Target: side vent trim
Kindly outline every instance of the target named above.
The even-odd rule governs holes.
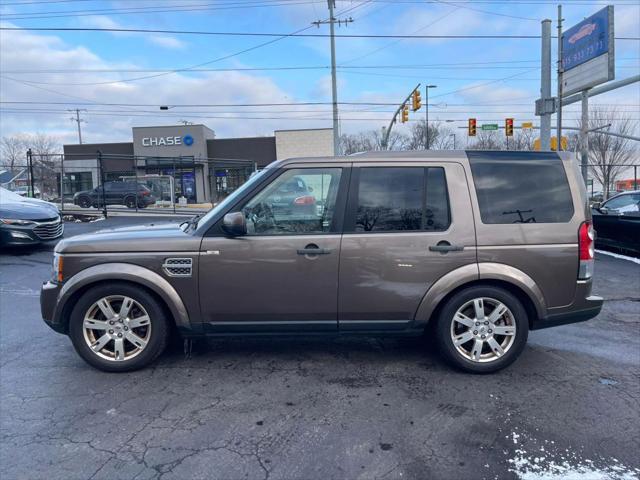
[[[176,257],[172,258],[166,258],[165,262],[162,266],[163,270],[168,276],[173,277],[191,277],[193,269],[193,262],[192,258],[185,258]]]

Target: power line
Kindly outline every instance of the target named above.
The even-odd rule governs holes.
[[[250,3],[229,4],[223,5],[209,3],[205,4],[155,6],[118,8],[112,9],[101,9],[87,10],[38,12],[3,14],[6,20],[23,20],[77,17],[111,15],[149,14],[177,12],[213,11],[288,6],[297,5],[307,5],[314,2],[311,0],[286,1],[281,0],[278,2],[270,2],[258,1]]]
[[[89,32],[128,33],[149,33],[181,35],[243,36],[272,37],[329,38],[329,34],[314,33],[307,34],[299,33],[307,28],[291,33],[253,32],[230,32],[148,29],[108,28],[86,27],[0,27],[0,30],[13,31],[55,31],[78,32],[84,31]],[[391,34],[336,34],[335,38],[382,38],[419,39],[477,39],[527,39],[536,40],[541,39],[540,35],[515,35],[493,34],[461,34],[439,35],[413,35]],[[616,40],[640,41],[640,37],[627,36],[625,37],[615,37]]]
[[[509,61],[504,60],[500,61],[470,62],[439,63],[427,64],[399,65],[359,65],[355,66],[347,65],[338,66],[337,69],[415,69],[437,67],[464,66],[513,64],[532,63],[539,67],[540,60],[523,60]],[[36,73],[141,73],[164,72],[168,69],[84,69],[78,68],[76,69],[51,69],[11,70],[3,69],[3,73],[17,74]],[[271,67],[203,68],[195,68],[190,70],[196,72],[206,72],[249,71],[267,71],[290,70],[310,70],[329,69],[330,65],[317,65],[313,66],[275,66]],[[634,60],[639,58],[631,57],[618,59],[621,60]]]
[[[330,121],[333,119],[329,116],[325,117],[301,116],[240,116],[218,115],[189,115],[193,118],[206,119],[245,120],[294,120],[317,121]],[[382,122],[389,119],[386,117],[350,117],[348,118],[341,118],[341,121],[371,121]],[[435,121],[446,122],[466,122],[468,118],[436,118]],[[131,117],[142,117],[144,118],[164,116],[163,114],[134,113],[129,115]],[[95,112],[91,115],[98,116],[122,116],[122,112],[107,113]],[[488,122],[499,122],[504,120],[504,118],[478,118],[477,121]],[[65,112],[56,112],[38,111],[37,114],[43,114],[60,115]],[[615,120],[625,120],[638,121],[640,118],[616,117]],[[37,112],[22,111],[20,112],[15,111],[7,113],[24,113],[33,114]],[[534,118],[535,114],[531,113],[524,118]],[[178,115],[172,115],[171,118],[182,118]],[[410,119],[410,121],[421,121],[421,119]],[[5,109],[0,109],[1,112]]]

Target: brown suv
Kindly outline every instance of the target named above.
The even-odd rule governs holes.
[[[434,335],[444,357],[454,365],[470,372],[491,372],[511,364],[524,348],[529,330],[591,319],[601,311],[602,299],[591,295],[594,234],[585,190],[576,161],[552,152],[385,152],[338,158],[309,158],[278,161],[256,175],[204,217],[177,225],[158,225],[79,236],[60,242],[55,250],[53,278],[42,286],[41,303],[44,320],[55,330],[69,335],[77,352],[94,367],[112,372],[137,369],[154,360],[163,350],[175,330],[186,338],[205,335],[317,334]],[[306,185],[299,198],[287,199],[288,208],[277,208],[283,201],[281,188],[294,182]]]

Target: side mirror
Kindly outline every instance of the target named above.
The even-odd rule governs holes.
[[[591,206],[592,208],[596,209],[600,209],[601,207],[601,202],[593,202]]]
[[[247,234],[247,228],[245,216],[242,212],[234,212],[226,214],[223,218],[222,229],[228,234],[232,236],[242,236]]]

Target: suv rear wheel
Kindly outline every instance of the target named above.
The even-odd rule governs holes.
[[[476,286],[462,290],[449,299],[441,311],[436,327],[436,334],[440,351],[448,362],[461,369],[473,373],[490,373],[504,368],[512,363],[521,353],[526,343],[528,335],[528,320],[526,312],[520,301],[508,291],[495,287]]]
[[[92,202],[90,198],[86,196],[82,196],[78,201],[79,206],[82,208],[88,208],[92,206]]]
[[[126,207],[131,209],[136,208],[136,197],[132,196],[129,196],[124,199],[124,203]]]
[[[103,371],[118,372],[135,370],[143,367],[150,363],[160,355],[167,345],[169,328],[163,310],[155,298],[143,289],[129,284],[115,283],[95,287],[86,292],[76,304],[70,317],[69,335],[78,354],[91,365]]]

